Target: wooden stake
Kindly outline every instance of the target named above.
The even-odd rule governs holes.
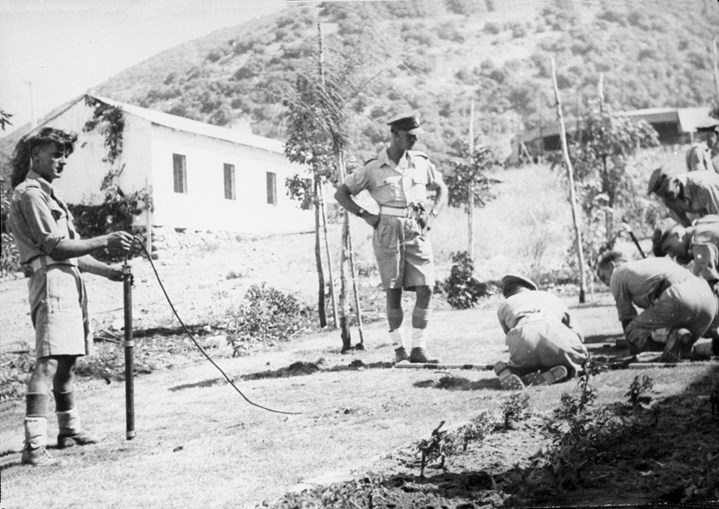
[[[719,51],[718,47],[719,43],[717,37],[714,37],[713,42],[713,49],[714,71],[714,78],[717,103],[717,107],[719,108],[719,65],[718,61],[719,59],[718,55]]]
[[[576,242],[576,247],[578,254],[578,260],[580,276],[580,284],[579,303],[585,303],[585,286],[584,257],[582,245],[582,235],[577,211],[574,181],[572,164],[569,155],[566,137],[566,133],[559,92],[556,77],[556,68],[554,58],[551,58],[551,64],[553,84],[556,101],[557,114],[560,125],[560,137],[562,145],[562,149],[568,173],[570,199]]]
[[[474,259],[473,249],[474,225],[474,181],[469,181],[468,198],[468,251],[467,249],[470,259]],[[474,121],[474,100],[472,98],[470,108],[469,135],[469,152],[471,160],[473,160],[474,144],[474,131],[473,127]]]

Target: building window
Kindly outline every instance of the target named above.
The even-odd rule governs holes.
[[[276,178],[276,174],[271,172],[266,172],[267,192],[267,203],[273,205],[277,205],[277,193]]]
[[[236,200],[235,171],[235,165],[224,163],[224,191],[225,199],[232,200]]]
[[[187,194],[186,162],[186,156],[178,154],[173,154],[173,166],[174,188],[175,193],[180,193]]]

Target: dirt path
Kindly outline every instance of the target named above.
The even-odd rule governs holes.
[[[257,402],[278,409],[303,412],[299,415],[287,416],[262,411],[246,404],[209,364],[199,360],[196,366],[139,377],[136,381],[136,440],[126,442],[124,430],[124,391],[123,384],[85,383],[78,399],[89,427],[108,436],[100,446],[57,452],[69,466],[43,472],[43,490],[32,489],[35,470],[12,466],[2,473],[4,507],[117,507],[251,507],[265,500],[273,500],[300,483],[323,475],[358,473],[387,464],[386,455],[427,435],[442,420],[459,425],[481,409],[497,407],[504,396],[490,371],[463,371],[458,374],[473,382],[473,391],[438,391],[431,384],[444,373],[386,368],[393,350],[386,340],[383,324],[366,327],[367,351],[344,355],[338,353],[340,341],[336,332],[323,333],[244,359],[221,359],[220,364],[233,378],[285,368],[298,361],[315,362],[324,370],[307,376],[237,380],[246,395]],[[429,340],[446,362],[490,363],[506,356],[492,305],[482,309],[459,312],[443,311],[436,312]],[[17,405],[0,413],[0,439],[7,449],[20,449],[22,405]],[[608,333],[617,333],[612,307],[602,306],[579,309],[579,319],[613,323]],[[371,367],[355,369],[348,366],[356,359]],[[559,394],[560,386],[549,391]]]

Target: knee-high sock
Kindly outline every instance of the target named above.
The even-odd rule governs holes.
[[[425,348],[426,344],[424,333],[428,323],[428,319],[430,314],[430,310],[414,306],[412,317],[412,348]]]

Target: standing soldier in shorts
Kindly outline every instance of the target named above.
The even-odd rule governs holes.
[[[429,306],[435,281],[433,255],[429,237],[429,224],[437,215],[447,200],[447,188],[440,173],[424,153],[411,150],[422,130],[417,115],[409,114],[399,116],[388,122],[391,133],[390,145],[381,150],[377,157],[368,161],[338,187],[335,198],[339,204],[351,213],[363,219],[374,229],[373,246],[386,296],[386,308],[390,337],[395,348],[395,362],[408,361],[418,363],[439,362],[426,356],[424,333],[428,323],[430,312]],[[415,290],[416,300],[412,315],[411,352],[407,354],[402,326],[404,314],[401,303],[403,290]],[[372,214],[360,207],[351,197],[366,189],[379,206],[379,215]],[[434,202],[426,208],[427,189],[436,191]]]
[[[44,467],[58,462],[47,453],[47,416],[49,408],[49,393],[52,388],[59,427],[58,448],[97,443],[97,439],[82,428],[78,411],[75,405],[73,379],[77,357],[88,354],[92,343],[85,288],[81,271],[103,276],[114,281],[122,281],[122,270],[94,259],[89,253],[105,248],[126,251],[130,249],[133,237],[125,232],[117,232],[89,239],[79,239],[72,222],[72,216],[66,205],[54,192],[52,182],[62,176],[67,158],[73,151],[77,136],[55,128],[46,127],[21,139],[18,143],[13,156],[11,182],[14,189],[9,210],[9,224],[17,244],[20,263],[33,270],[28,284],[31,316],[36,335],[36,360],[28,385],[26,398],[25,437],[21,463]]]

